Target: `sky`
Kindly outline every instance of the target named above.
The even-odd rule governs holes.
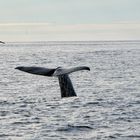
[[[95,40],[140,40],[140,0],[10,0],[0,0],[0,40],[5,41],[54,41],[52,40],[58,41],[75,40],[79,41],[80,40],[84,41]]]

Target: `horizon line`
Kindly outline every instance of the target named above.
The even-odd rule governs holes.
[[[121,39],[123,40],[118,39],[114,40],[116,39],[110,40],[112,39],[108,40],[50,40],[46,41],[48,40],[44,41],[46,40],[38,41],[5,41],[5,43],[24,43],[37,42],[136,42],[134,41],[139,42],[140,42],[140,39]]]

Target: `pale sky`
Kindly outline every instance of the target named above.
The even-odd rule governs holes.
[[[7,41],[34,41],[65,40],[83,40],[81,41],[88,40],[140,40],[140,0],[0,0],[0,40]]]

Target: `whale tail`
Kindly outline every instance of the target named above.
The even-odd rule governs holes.
[[[64,97],[68,97],[77,96],[73,87],[71,80],[68,75],[69,74],[76,71],[83,70],[90,70],[90,68],[85,66],[80,67],[76,67],[68,69],[64,69],[60,67],[56,68],[57,69],[52,69],[40,67],[24,67],[22,66],[14,68],[28,73],[39,75],[46,76],[53,76],[58,77],[61,94],[62,99]]]

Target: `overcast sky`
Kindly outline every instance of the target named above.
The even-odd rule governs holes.
[[[60,40],[140,40],[140,0],[0,0],[0,40],[9,41],[37,41]]]

